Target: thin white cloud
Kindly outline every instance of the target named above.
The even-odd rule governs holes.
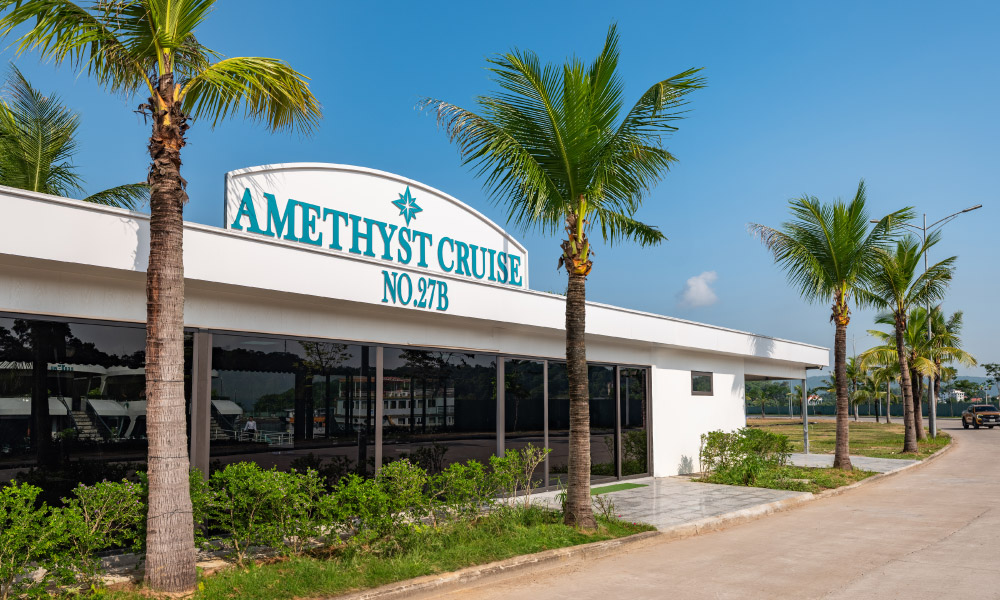
[[[679,305],[683,307],[697,307],[708,306],[717,302],[718,298],[711,286],[718,278],[716,271],[706,271],[687,280],[684,288],[678,295],[679,301]]]

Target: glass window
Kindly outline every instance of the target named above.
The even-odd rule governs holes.
[[[588,366],[591,449],[591,481],[598,481],[617,477],[616,399],[615,367],[589,364]]]
[[[622,446],[622,476],[648,474],[648,443],[646,377],[646,369],[636,368],[622,368],[620,372],[621,376],[619,385]]]
[[[709,396],[713,395],[713,374],[709,372],[704,372],[692,371],[692,395],[705,395]]]
[[[545,448],[544,391],[544,364],[538,361],[507,359],[504,368],[505,383],[504,406],[505,434],[505,449],[521,449],[530,444],[538,448]],[[533,475],[533,481],[537,481],[538,485],[547,485],[544,463]]]
[[[567,368],[565,363],[550,361],[548,365],[548,434],[550,453],[548,457],[548,478],[550,486],[567,486],[567,478],[569,458],[569,400]]]
[[[591,467],[592,481],[600,481],[616,477],[616,442],[614,368],[600,365],[588,365],[588,378],[590,426]],[[549,446],[552,450],[549,456],[549,485],[565,485],[569,459],[569,406],[568,377],[565,363],[549,362]]]
[[[407,457],[432,473],[439,472],[449,464],[474,459],[486,463],[496,450],[496,356],[452,351],[429,351],[394,348],[384,348],[383,381],[385,398],[408,399],[408,408],[387,409],[383,417],[383,462]],[[404,415],[408,419],[405,424],[400,420]]]
[[[313,467],[332,482],[351,472],[370,476],[374,471],[375,361],[373,347],[339,343],[215,334],[213,338],[213,364],[210,451],[214,466],[243,461],[254,461],[266,468],[273,466],[283,469]]]
[[[0,481],[21,479],[42,487],[45,501],[57,504],[78,483],[93,483],[106,478],[112,480],[134,475],[135,470],[144,470],[147,452],[145,382],[145,331],[143,326],[49,321],[38,319],[0,318]],[[190,398],[191,348],[190,336],[185,336],[185,397]]]

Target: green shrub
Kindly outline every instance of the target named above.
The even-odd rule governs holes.
[[[755,485],[761,477],[786,463],[790,453],[790,443],[787,436],[754,428],[742,428],[729,434],[718,430],[701,435],[700,459],[703,471],[711,474],[710,481],[738,485]]]
[[[143,546],[146,515],[143,486],[126,480],[119,482],[102,481],[91,485],[79,485],[73,491],[73,498],[63,498],[64,507],[63,514],[68,531],[68,541],[85,582],[91,584],[99,583],[100,561],[96,553],[109,549],[127,549],[138,550]]]
[[[333,497],[327,494],[323,480],[316,471],[310,469],[303,473],[261,469],[256,463],[234,463],[212,474],[206,495],[207,507],[205,511],[209,528],[219,531],[223,536],[223,542],[231,547],[238,564],[244,565],[251,547],[267,547],[285,554],[299,553],[328,530],[334,515]]]
[[[66,523],[58,509],[52,509],[45,503],[35,506],[41,489],[27,484],[13,484],[0,488],[0,600],[26,595],[44,595],[46,586],[61,572],[65,572],[70,566],[63,558],[63,552],[67,539]],[[29,575],[40,566],[49,570],[37,580]]]
[[[518,495],[523,495],[523,503],[526,507],[530,502],[530,495],[532,488],[537,486],[540,482],[532,478],[538,466],[543,462],[550,451],[548,448],[538,448],[529,443],[526,447],[519,450],[507,449],[503,457],[490,456],[490,464],[499,491],[505,495],[509,506],[514,506]]]
[[[386,488],[374,480],[362,478],[355,474],[344,477],[332,493],[334,511],[331,520],[339,534],[352,534],[351,543],[356,546],[368,546],[377,547],[400,532],[400,526],[405,526],[400,515],[393,513],[394,503],[387,493]]]
[[[424,469],[406,459],[402,459],[385,464],[380,470],[376,478],[377,483],[382,487],[389,500],[389,511],[395,514],[407,513],[410,518],[419,518],[425,515],[428,507],[428,497],[423,494],[429,480],[427,473]]]
[[[275,513],[285,500],[275,470],[263,471],[255,462],[232,463],[211,475],[210,484],[214,497],[208,511],[211,523],[227,536],[225,542],[232,547],[235,558],[240,565],[244,564],[250,548],[254,546],[277,546],[281,544],[280,530]]]
[[[443,510],[444,514],[460,521],[469,521],[479,516],[483,510],[494,503],[498,494],[498,486],[497,481],[481,462],[471,460],[466,463],[453,463],[429,481],[429,496],[435,500]],[[432,513],[436,522],[436,513]]]

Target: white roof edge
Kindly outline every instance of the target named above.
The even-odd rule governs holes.
[[[237,237],[242,240],[269,245],[280,245],[297,251],[319,253],[332,256],[336,258],[378,264],[382,264],[379,260],[351,254],[333,253],[321,248],[315,248],[296,243],[257,236],[244,232],[230,230],[186,221],[183,227],[213,235]],[[630,314],[713,329],[715,330],[744,335],[828,351],[828,347],[811,344],[710,324],[592,301],[586,301],[587,306],[623,313]],[[462,278],[449,274],[437,274],[435,276],[477,285],[502,288],[507,291],[563,300],[563,295],[525,288],[514,288],[479,280]]]
[[[483,221],[510,241],[523,253],[527,253],[527,249],[512,235],[494,221],[484,215],[474,208],[458,199],[434,187],[398,174],[360,166],[332,163],[307,162],[297,163],[278,163],[248,167],[227,172],[225,176],[227,183],[230,177],[269,171],[279,171],[308,168],[335,171],[353,172],[395,180],[407,185],[438,195]]]
[[[151,217],[146,213],[89,202],[79,199],[69,198],[0,185],[0,192],[11,195],[48,203],[68,206],[100,213],[107,213],[122,216],[127,216],[148,221]]]

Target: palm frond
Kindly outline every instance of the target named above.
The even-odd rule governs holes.
[[[83,198],[84,201],[103,205],[110,206],[132,210],[137,210],[140,205],[148,203],[150,190],[148,184],[144,183],[132,183],[118,186],[104,190]]]
[[[4,90],[6,99],[0,111],[0,184],[43,193],[67,196],[76,194],[81,188],[81,181],[69,161],[77,149],[75,136],[79,126],[79,117],[66,107],[54,96],[46,97],[32,86],[18,69],[12,65]]]
[[[654,245],[666,240],[665,236],[658,228],[642,223],[635,219],[619,212],[610,211],[602,207],[594,207],[593,211],[596,216],[603,238],[612,245],[618,240],[630,240],[638,242],[641,246]]]
[[[182,91],[183,110],[194,117],[211,119],[213,127],[241,108],[246,118],[265,123],[272,131],[295,129],[310,134],[318,124],[321,114],[319,102],[309,89],[308,78],[293,69],[285,62],[277,59],[257,57],[236,57],[222,60],[209,66],[190,79]]]
[[[0,36],[6,36],[22,26],[29,26],[28,30],[16,40],[18,55],[29,50],[38,52],[42,58],[58,64],[67,62],[76,68],[84,69],[94,75],[101,84],[116,92],[128,94],[145,86],[152,95],[153,91],[147,75],[150,68],[149,54],[143,54],[120,39],[116,29],[123,21],[115,18],[120,6],[139,6],[138,2],[121,2],[103,1],[94,3],[94,10],[90,11],[69,0],[0,0],[0,12],[6,13],[0,20]]]

